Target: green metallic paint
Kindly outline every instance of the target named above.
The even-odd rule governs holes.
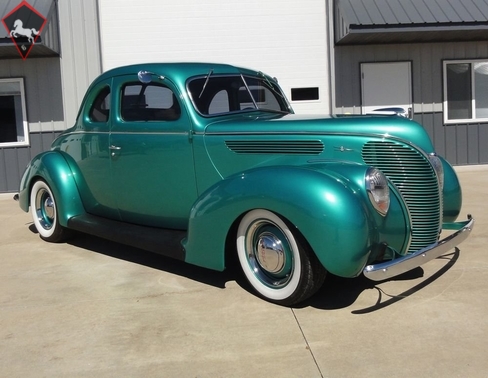
[[[462,192],[458,177],[452,166],[447,162],[444,158],[440,157],[443,165],[444,173],[443,200],[443,222],[455,222],[460,212],[462,205]]]
[[[373,210],[371,205],[365,201],[366,195],[359,181],[364,180],[365,166],[335,163],[327,165],[322,164],[296,167],[282,166],[254,169],[228,178],[216,184],[203,194],[192,210],[190,218],[188,238],[184,244],[186,251],[186,262],[219,270],[225,269],[224,253],[226,237],[232,224],[249,210],[261,208],[272,211],[292,223],[304,236],[326,269],[334,274],[347,277],[358,275],[368,260],[371,249],[384,238],[406,228],[405,219],[398,202],[394,200],[393,211],[387,220],[383,218]],[[395,242],[397,248],[401,249],[405,242],[403,233]],[[379,221],[383,227],[382,232],[378,233]],[[346,179],[346,173],[355,180]]]
[[[193,108],[186,85],[193,77],[205,75],[212,69],[214,74],[240,74],[257,75],[256,71],[220,64],[163,64],[155,63],[121,67],[106,72],[96,79],[87,91],[74,126],[61,135],[52,145],[53,151],[38,155],[30,164],[22,180],[20,195],[20,207],[28,212],[29,191],[34,179],[42,178],[50,185],[57,200],[60,222],[64,227],[71,217],[87,212],[120,221],[120,213],[126,221],[161,227],[188,229],[187,238],[183,241],[187,262],[220,271],[225,268],[225,246],[233,226],[247,211],[260,208],[269,210],[288,220],[306,239],[326,269],[336,275],[351,277],[360,274],[365,264],[382,257],[384,242],[388,245],[384,258],[394,258],[407,252],[411,227],[405,203],[394,185],[390,185],[391,201],[389,213],[384,218],[374,210],[364,189],[364,176],[367,169],[361,154],[362,146],[368,141],[393,140],[412,145],[428,154],[435,151],[425,130],[418,123],[399,117],[341,116],[309,116],[287,115],[258,111],[214,117],[203,117]],[[178,96],[182,111],[182,120],[160,130],[157,123],[141,125],[122,121],[116,112],[120,109],[120,87],[128,77],[134,77],[140,69],[154,73],[157,81],[169,85]],[[442,160],[445,174],[444,197],[444,222],[455,221],[461,206],[461,191],[455,172],[446,160]],[[99,89],[112,84],[110,120],[105,123],[92,123],[87,115]],[[265,146],[279,146],[279,141],[284,141],[285,150],[292,143],[308,143],[315,148],[298,152],[285,151],[270,153]],[[231,149],[243,141],[253,144],[247,154],[244,149]],[[109,148],[113,142],[122,148],[113,155]],[[321,142],[324,147],[322,151],[316,148]]]
[[[331,136],[335,135],[344,137],[343,141],[347,143],[346,137],[355,136],[389,138],[397,138],[411,143],[428,153],[434,152],[434,149],[426,131],[421,125],[414,121],[401,117],[345,116],[315,116],[291,114],[286,115],[266,114],[255,112],[255,113],[236,115],[232,118],[228,116],[219,118],[217,122],[210,123],[205,130],[206,136],[227,134],[231,133],[235,135],[257,135],[261,136],[272,135],[278,135],[284,139],[293,138],[298,135],[307,136]]]
[[[348,244],[345,249],[357,256],[337,257],[334,261],[343,266],[343,260],[362,258],[367,255],[369,246],[368,219],[355,195],[337,181],[318,172],[305,168],[281,166],[270,169],[262,168],[249,171],[229,178],[217,184],[202,195],[202,199],[193,209],[190,217],[188,241],[185,245],[188,262],[220,270],[224,268],[224,262],[222,258],[226,237],[230,225],[248,210],[261,208],[272,211],[294,224],[309,242],[321,261],[325,258],[322,251],[330,245],[332,249],[339,238],[343,244]],[[345,226],[338,229],[335,225],[340,218],[336,218],[337,213],[346,213]],[[204,243],[200,243],[210,231],[213,236]],[[350,264],[348,260],[346,271]]]
[[[188,215],[197,195],[192,141],[190,136],[191,124],[184,106],[178,120],[160,122],[156,121],[135,122],[124,121],[118,117],[113,120],[109,145],[117,146],[118,150],[112,152],[110,161],[113,184],[113,189],[124,188],[117,196],[117,205],[122,221],[146,226],[186,230],[188,223]],[[118,95],[125,84],[137,82],[137,76],[133,74],[119,76],[113,80],[113,103],[117,104],[121,101]],[[179,96],[178,91],[170,79],[157,79],[157,84],[163,84]]]
[[[125,188],[117,195],[117,203],[121,219],[127,222],[156,227],[186,229],[188,222],[188,215],[196,196],[195,177],[191,147],[186,134],[178,135],[169,135],[161,134],[148,137],[133,132],[133,134],[112,134],[112,143],[121,147],[120,154],[112,159],[113,188]]]
[[[85,211],[75,182],[74,175],[64,156],[60,153],[56,151],[49,151],[38,155],[33,159],[27,168],[21,183],[20,197],[21,207],[24,211],[28,211],[30,189],[35,181],[40,180],[44,180],[50,187],[56,200],[59,223],[66,228],[69,219],[76,215],[83,214]]]

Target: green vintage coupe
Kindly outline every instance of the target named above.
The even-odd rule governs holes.
[[[456,222],[461,206],[461,190],[454,169],[441,157],[436,155],[429,137],[421,125],[400,116],[304,116],[295,114],[275,79],[260,72],[222,64],[177,63],[173,64],[140,64],[113,69],[99,76],[87,91],[74,126],[64,132],[53,142],[51,150],[34,157],[22,179],[18,198],[23,211],[30,211],[41,238],[52,243],[65,240],[73,230],[95,235],[179,259],[198,266],[223,271],[230,253],[235,253],[245,275],[257,293],[269,301],[284,305],[293,305],[311,296],[320,288],[327,272],[344,277],[355,277],[362,274],[373,280],[384,280],[412,269],[451,250],[468,237],[475,221],[469,215],[465,221]],[[440,241],[441,229],[454,230]]]

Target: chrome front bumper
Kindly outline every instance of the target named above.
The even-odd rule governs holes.
[[[421,265],[446,253],[464,241],[470,234],[474,225],[474,221],[469,214],[467,220],[446,225],[445,229],[454,229],[458,231],[439,241],[424,248],[414,253],[389,261],[376,264],[368,265],[364,268],[363,273],[367,278],[376,281],[384,280],[401,274],[411,270]]]

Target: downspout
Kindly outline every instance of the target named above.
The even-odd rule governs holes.
[[[97,22],[98,36],[99,56],[99,64],[100,74],[104,72],[103,64],[102,45],[101,27],[100,14],[100,7],[99,0],[95,0],[96,6],[96,14]]]
[[[329,96],[329,104],[330,114],[336,114],[336,110],[334,105],[336,96],[335,93],[335,55],[334,32],[334,23],[335,19],[334,14],[334,0],[326,0],[326,27],[327,49],[327,55],[329,70],[328,86]]]

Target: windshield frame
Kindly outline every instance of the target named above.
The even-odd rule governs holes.
[[[272,79],[260,72],[254,75],[250,74],[236,73],[231,73],[215,74],[212,70],[208,73],[189,78],[186,83],[186,90],[193,107],[198,114],[206,118],[218,117],[230,115],[244,114],[254,112],[266,112],[278,114],[292,114],[293,110],[287,98],[276,81]],[[247,107],[244,109],[238,109],[212,113],[208,114],[202,110],[198,103],[205,92],[209,90],[207,87],[213,80],[227,78],[230,80],[240,78],[242,86],[235,91],[241,90],[245,88],[246,94],[252,102],[252,107]],[[272,94],[280,109],[275,109],[264,106],[256,98],[249,84],[251,80],[256,80],[262,87]],[[210,103],[219,92],[227,90],[223,87],[220,89],[214,90],[209,102],[206,106],[210,107]],[[198,80],[202,81],[205,85],[194,88],[191,88],[191,84]]]

